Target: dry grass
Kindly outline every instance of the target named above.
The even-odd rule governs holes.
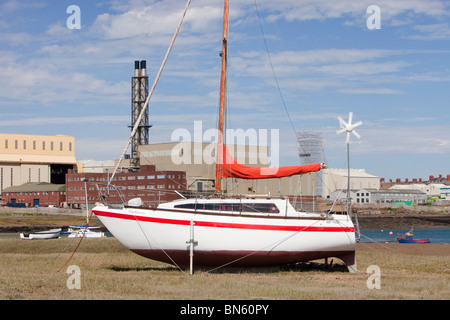
[[[78,265],[81,270],[81,290],[67,288],[67,280],[71,274],[66,274],[67,266],[55,275],[55,271],[62,267],[78,243],[78,239],[66,239],[55,240],[27,241],[16,239],[0,239],[0,299],[155,299],[211,299],[215,300],[258,299],[295,300],[302,299],[450,299],[450,255],[434,255],[400,254],[389,248],[375,249],[368,247],[360,247],[357,254],[358,270],[357,274],[350,274],[341,267],[326,271],[319,268],[260,273],[250,272],[228,273],[209,273],[205,271],[197,271],[193,276],[165,264],[143,258],[127,250],[115,238],[93,239],[85,239],[68,265]],[[369,276],[365,271],[369,265],[378,265],[381,270],[381,289],[368,289],[366,283]]]

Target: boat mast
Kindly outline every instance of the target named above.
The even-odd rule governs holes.
[[[224,128],[225,106],[226,77],[227,57],[227,50],[228,26],[229,0],[225,0],[224,3],[223,35],[222,48],[221,54],[222,60],[221,70],[220,93],[220,104],[219,111],[218,132],[217,149],[216,178],[216,193],[221,193],[222,186],[221,185],[221,179],[219,178],[219,174],[220,170],[223,170],[224,159],[223,146]]]

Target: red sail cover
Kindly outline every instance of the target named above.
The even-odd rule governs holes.
[[[230,178],[253,179],[258,179],[279,178],[319,171],[321,168],[321,163],[307,165],[293,166],[288,166],[275,168],[263,167],[252,167],[243,165],[236,162],[229,153],[227,146],[223,145],[223,155],[220,154],[220,146],[219,151],[218,159],[225,159],[225,161],[219,162],[216,166],[217,178]]]

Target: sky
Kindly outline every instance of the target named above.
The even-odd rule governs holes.
[[[354,1],[302,0],[230,0],[230,13],[227,92],[227,128],[279,133],[279,165],[294,165],[299,163],[296,131],[322,133],[325,160],[330,168],[347,168],[345,134],[337,135],[339,116],[347,121],[349,112],[353,112],[353,122],[364,122],[356,130],[362,138],[351,137],[350,149],[351,167],[363,169],[381,178],[425,178],[450,173],[450,2],[441,0]],[[152,84],[186,4],[184,0],[70,1],[18,0],[1,0],[0,5],[0,132],[45,135],[67,135],[76,137],[76,160],[112,160],[120,157],[130,134],[131,84],[135,60],[146,60],[150,84]],[[201,121],[203,132],[216,126],[218,110],[223,3],[217,0],[193,0],[167,63],[149,105],[150,143],[170,142],[175,129],[185,129],[193,133],[195,121]],[[79,20],[68,9],[72,5],[79,6]],[[374,4],[380,11],[367,10]],[[79,21],[79,28],[72,28]]]

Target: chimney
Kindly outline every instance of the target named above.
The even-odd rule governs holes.
[[[380,181],[380,183],[385,183],[385,178],[381,178]]]
[[[412,181],[413,183],[417,183],[418,179],[417,181],[417,178],[413,178]]]
[[[447,177],[447,181],[450,182],[450,174],[448,174]]]
[[[140,63],[140,76],[146,77],[145,76],[147,75],[146,70],[146,60],[142,60]]]
[[[408,178],[406,178],[405,181],[405,183],[408,183]]]
[[[419,178],[419,182],[422,183],[422,178]]]
[[[430,181],[434,180],[434,176],[432,175],[430,175],[429,178]]]
[[[396,183],[401,183],[401,179],[399,178],[397,178],[396,181]]]
[[[139,75],[139,61],[135,61],[135,64],[134,77],[138,77]]]

